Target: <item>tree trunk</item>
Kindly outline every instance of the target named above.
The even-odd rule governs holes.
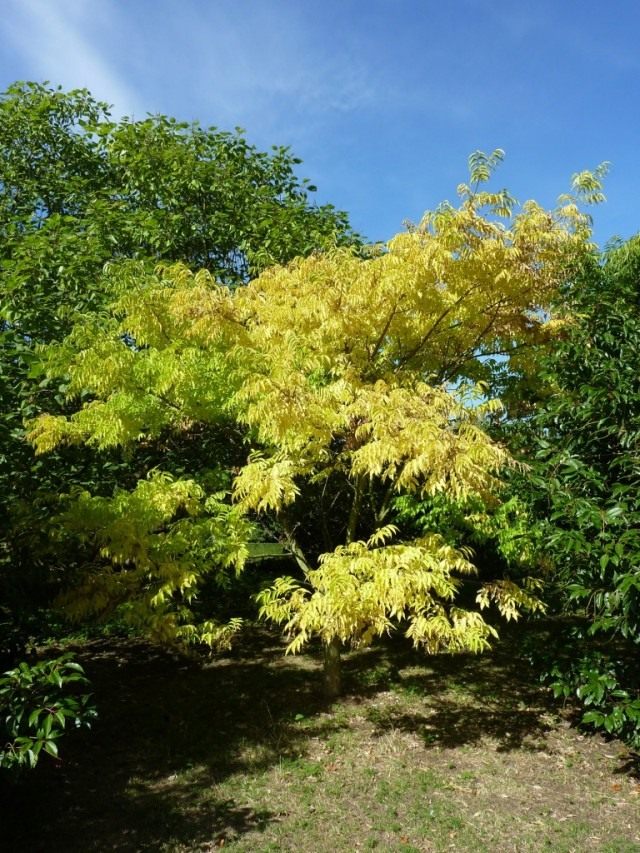
[[[324,655],[324,689],[326,697],[330,699],[334,699],[340,695],[342,686],[341,681],[341,641],[337,638],[333,638],[331,641],[325,644]]]

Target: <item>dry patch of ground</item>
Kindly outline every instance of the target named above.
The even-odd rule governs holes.
[[[2,836],[11,851],[210,851],[222,848],[240,851],[434,851],[640,851],[640,785],[633,772],[633,758],[621,744],[581,735],[506,643],[490,655],[425,658],[396,643],[346,657],[346,697],[329,708],[322,702],[318,664],[314,657],[284,658],[278,640],[261,632],[243,642],[234,654],[207,663],[178,660],[141,644],[88,643],[81,652],[96,693],[101,718],[92,733],[62,742],[63,763],[44,765],[19,784],[2,791]]]

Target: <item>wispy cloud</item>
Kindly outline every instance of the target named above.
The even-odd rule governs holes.
[[[278,139],[296,146],[311,143],[326,131],[344,127],[352,120],[374,121],[384,113],[410,110],[414,114],[428,113],[459,124],[471,120],[478,103],[467,91],[440,93],[435,81],[416,80],[414,56],[395,49],[391,38],[382,53],[366,28],[349,26],[348,10],[340,5],[330,21],[320,0],[307,0],[303,3],[280,0],[253,0],[245,5],[235,0],[180,0],[139,0],[124,3],[102,0],[5,0],[0,29],[19,54],[30,78],[48,79],[67,87],[87,86],[95,96],[114,104],[116,113],[168,112],[184,118],[197,118],[226,127],[238,125],[246,127],[254,139]],[[128,83],[136,80],[136,90]]]
[[[118,114],[135,112],[139,107],[135,93],[125,82],[101,49],[97,34],[102,29],[107,32],[112,25],[114,15],[110,0],[102,0],[99,4],[84,0],[5,0],[0,25],[9,41],[22,56],[29,75],[68,87],[87,87],[95,96],[114,104]]]
[[[288,113],[297,120],[304,115],[308,120],[365,110],[375,104],[381,84],[365,53],[352,46],[349,50],[334,50],[326,38],[318,38],[318,31],[305,16],[304,7],[285,6],[283,10],[274,4],[255,2],[249,15],[239,13],[234,3],[211,4],[203,15],[201,3],[184,4],[174,22],[191,54],[198,57],[195,69],[202,94],[211,108],[226,118],[250,116],[253,124],[264,121],[271,124],[276,116],[279,120]],[[183,66],[174,68],[177,74],[186,73]],[[171,4],[164,4],[165,11]]]
[[[422,74],[420,66],[435,49],[421,45],[421,52],[403,51],[392,36],[381,44],[372,28],[352,26],[345,7],[335,5],[330,19],[318,0],[290,3],[279,0],[253,0],[249,5],[225,0],[207,4],[194,0],[182,0],[179,11],[169,0],[157,0],[158,17],[172,34],[170,43],[165,41],[161,68],[151,51],[161,43],[156,33],[147,34],[136,61],[141,74],[147,77],[149,88],[157,91],[162,80],[170,79],[177,105],[168,108],[184,116],[180,94],[189,91],[189,108],[195,110],[193,117],[208,118],[222,126],[242,125],[254,140],[280,140],[307,151],[323,146],[320,141],[328,132],[336,139],[357,135],[361,127],[393,121],[393,116],[408,110],[412,115],[428,115],[455,124],[468,122],[477,112],[480,93],[439,91],[436,68]]]

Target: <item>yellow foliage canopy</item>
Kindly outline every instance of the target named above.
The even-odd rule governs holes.
[[[428,648],[483,649],[491,632],[478,613],[453,607],[459,575],[474,572],[468,556],[445,544],[436,532],[419,540],[390,542],[394,529],[384,526],[393,494],[491,496],[509,455],[486,434],[487,419],[499,411],[500,402],[486,399],[487,357],[508,357],[547,340],[559,325],[549,317],[549,306],[570,265],[590,250],[588,221],[570,196],[553,212],[529,201],[515,212],[508,194],[481,192],[462,185],[460,207],[446,204],[426,215],[422,223],[363,256],[342,248],[270,269],[247,286],[230,291],[207,275],[173,265],[150,276],[131,266],[110,271],[121,294],[113,306],[112,319],[99,329],[80,329],[49,354],[51,372],[70,374],[69,397],[92,395],[70,419],[44,415],[31,425],[31,438],[40,453],[66,442],[90,442],[101,449],[155,436],[167,429],[180,430],[194,423],[244,425],[252,453],[234,480],[234,497],[242,510],[277,516],[292,551],[305,571],[304,583],[283,579],[262,597],[263,614],[288,626],[294,651],[312,634],[361,642],[389,629],[393,622],[409,620],[408,636]],[[339,543],[316,560],[309,560],[296,540],[292,513],[301,494],[320,485],[348,490],[350,507],[342,527],[329,532]],[[505,582],[480,591],[479,604],[497,603],[507,617],[516,617],[518,607],[537,607],[532,594]],[[475,179],[481,180],[489,158],[476,165]]]

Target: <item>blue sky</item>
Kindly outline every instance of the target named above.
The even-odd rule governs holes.
[[[114,104],[114,115],[160,112],[225,128],[244,127],[249,140],[262,147],[286,143],[305,161],[300,171],[319,186],[318,198],[349,211],[353,225],[372,240],[386,239],[444,198],[454,198],[456,185],[466,177],[466,159],[474,149],[504,148],[508,156],[495,179],[522,200],[531,196],[550,206],[567,188],[571,174],[609,159],[613,167],[607,182],[607,203],[594,211],[596,238],[602,243],[613,235],[628,236],[640,230],[638,144],[640,133],[640,4],[631,0],[603,3],[590,0],[514,0],[506,2],[407,0],[3,0],[0,21],[0,87],[18,79],[45,80],[71,87],[88,87],[98,97]]]

